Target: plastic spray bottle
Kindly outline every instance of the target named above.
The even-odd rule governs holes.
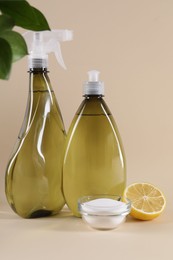
[[[67,204],[75,216],[80,216],[78,210],[78,199],[83,196],[92,195],[122,195],[124,189],[126,184],[126,169],[125,158],[121,140],[116,124],[108,107],[103,99],[104,91],[104,86],[103,82],[99,81],[99,71],[88,71],[89,79],[84,85],[84,99],[77,111],[75,116],[72,122],[67,135],[66,146],[63,168],[63,190],[65,199]]]
[[[54,30],[37,32],[28,31],[23,35],[27,43],[29,51],[29,87],[28,102],[22,127],[19,134],[17,142],[6,170],[6,181],[5,186],[7,199],[10,205],[15,212],[22,217],[29,218],[42,217],[55,214],[60,211],[65,203],[62,191],[62,175],[63,157],[66,134],[60,110],[52,87],[48,75],[47,65],[48,61],[48,54],[54,52],[57,59],[60,65],[65,68],[61,53],[60,44],[61,41],[67,41],[72,39],[72,32],[67,30]]]

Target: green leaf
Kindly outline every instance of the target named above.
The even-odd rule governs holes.
[[[34,25],[36,26],[35,29],[36,31],[45,30],[50,30],[49,24],[48,23],[46,19],[42,13],[37,9],[35,7],[31,7],[33,8],[33,11],[35,15],[36,21],[37,19],[37,24]]]
[[[44,16],[40,11],[33,7],[26,1],[0,1],[0,11],[1,9],[2,13],[7,14],[12,17],[15,21],[15,24],[20,27],[22,27],[26,29],[37,31],[46,30],[50,30],[50,29],[45,17]]]
[[[9,43],[5,40],[0,38],[0,79],[6,79],[6,81],[9,77],[10,72],[11,68],[12,58],[12,53]]]
[[[27,47],[27,46],[24,39],[19,33],[12,31],[7,31],[5,32],[0,34],[0,37],[6,40],[10,46],[12,51],[12,62],[14,62],[20,59],[26,55],[28,54]]]
[[[5,30],[10,30],[14,27],[15,23],[14,21],[10,16],[6,15],[0,15],[0,32],[7,31]]]

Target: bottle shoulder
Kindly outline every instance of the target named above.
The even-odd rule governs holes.
[[[114,135],[116,132],[118,136],[119,134],[119,130],[113,115],[112,114],[109,108],[103,98],[98,98],[98,100],[90,99],[91,100],[85,99],[83,100],[76,113],[74,116],[69,128],[68,133],[68,137],[79,131],[84,127],[84,129],[87,129],[88,133],[96,130],[102,131],[103,125],[107,127],[109,130],[114,132]]]
[[[106,103],[102,97],[102,96],[95,96],[91,97],[87,97],[83,100],[76,113],[76,115],[111,115],[111,112]]]

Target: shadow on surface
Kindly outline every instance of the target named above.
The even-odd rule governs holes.
[[[0,220],[14,219],[18,219],[19,217],[14,213],[13,213],[12,209],[10,212],[10,208],[9,210],[0,210]]]
[[[53,216],[38,218],[34,218],[26,219],[22,218],[15,213],[7,204],[3,205],[1,203],[0,208],[0,221],[2,225],[9,221],[9,223],[13,223],[13,221],[17,221],[18,225],[23,228],[27,230],[45,230],[49,232],[55,231],[56,232],[86,232],[91,230],[82,220],[81,218],[74,217],[70,210],[65,206],[60,212],[59,214]]]
[[[53,216],[40,218],[28,219],[23,219],[13,212],[11,208],[7,205],[2,205],[1,203],[0,208],[0,219],[2,226],[5,221],[9,221],[9,223],[13,223],[14,219],[22,229],[31,230],[35,231],[42,230],[50,232],[82,232],[86,233],[91,232],[107,232],[105,231],[98,231],[89,227],[81,218],[74,217],[70,210],[66,206],[61,210],[59,214]],[[125,223],[117,229],[111,230],[108,232],[118,232],[122,233],[127,230],[125,224],[130,230],[134,228],[134,224],[141,228],[141,226],[149,227],[154,224],[155,228],[161,225],[167,227],[168,224],[173,223],[173,210],[169,210],[168,212],[166,211],[159,217],[154,220],[150,221],[143,221],[135,219],[130,216],[128,216]]]

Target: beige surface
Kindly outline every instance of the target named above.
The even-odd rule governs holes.
[[[98,231],[90,228],[82,222],[82,220],[71,216],[67,211],[55,217],[29,220],[20,218],[10,211],[5,207],[0,209],[0,258],[4,260],[38,260],[59,259],[63,260],[74,259],[78,259],[89,260],[87,259],[103,260],[107,259],[112,260],[118,259],[127,260],[155,260],[172,259],[173,255],[172,250],[172,232],[173,228],[172,221],[171,212],[169,211],[161,217],[153,221],[139,222],[134,220],[129,217],[125,223],[117,229],[109,231]]]
[[[173,0],[126,0],[122,1],[116,0],[71,0],[60,1],[56,0],[43,1],[39,0],[31,0],[30,3],[42,10],[46,16],[52,28],[74,29],[74,42],[64,43],[62,47],[63,55],[69,71],[64,71],[57,65],[53,56],[50,57],[50,77],[60,105],[67,130],[77,108],[81,101],[82,84],[86,77],[86,71],[95,68],[101,71],[101,79],[105,81],[106,91],[105,99],[111,110],[119,127],[126,153],[128,170],[128,183],[136,181],[145,181],[153,183],[161,188],[167,197],[167,207],[164,215],[153,222],[136,222],[129,220],[119,230],[108,232],[97,232],[89,229],[78,219],[67,217],[61,217],[36,220],[24,220],[17,217],[6,204],[4,193],[4,173],[8,159],[22,122],[26,104],[28,87],[27,62],[26,58],[15,64],[9,82],[0,81],[0,173],[0,198],[2,202],[0,206],[0,258],[4,260],[17,259],[49,259],[53,257],[59,259],[67,259],[70,255],[79,259],[118,259],[121,255],[121,259],[172,259],[173,217],[172,189],[173,177],[173,36]]]

